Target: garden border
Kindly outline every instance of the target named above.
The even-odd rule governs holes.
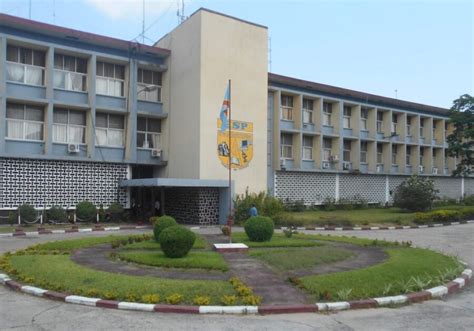
[[[13,280],[6,274],[0,274],[0,283],[11,289],[31,295],[69,303],[105,308],[153,312],[168,313],[209,314],[268,314],[297,313],[325,311],[336,311],[354,309],[374,308],[393,305],[397,305],[411,303],[417,303],[428,300],[440,298],[458,291],[469,283],[474,272],[470,269],[464,269],[460,276],[446,284],[418,292],[409,293],[405,295],[390,296],[350,301],[319,303],[313,304],[283,305],[273,306],[269,305],[255,306],[202,306],[180,305],[149,304],[130,302],[122,302],[97,298],[92,298],[51,291],[27,285],[22,284]]]
[[[63,234],[83,232],[113,231],[129,230],[142,229],[152,229],[152,226],[148,225],[138,225],[136,226],[132,225],[109,227],[105,226],[98,226],[96,225],[92,228],[83,228],[73,227],[65,229],[61,229],[53,230],[47,229],[36,231],[29,231],[25,232],[20,228],[16,228],[15,232],[9,233],[0,233],[0,237],[14,237],[21,236],[38,235],[59,234]]]

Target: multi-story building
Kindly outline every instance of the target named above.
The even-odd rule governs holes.
[[[446,155],[446,137],[452,129],[447,123],[447,110],[267,73],[268,32],[266,27],[204,9],[200,10],[152,46],[97,35],[0,14],[0,177],[0,212],[16,209],[21,203],[30,203],[39,209],[59,205],[72,209],[78,201],[87,200],[106,206],[118,200],[124,207],[151,212],[155,201],[161,200],[163,212],[176,216],[182,222],[209,224],[226,221],[229,195],[266,190],[284,199],[303,200],[307,204],[322,203],[326,198],[349,199],[358,195],[372,202],[389,202],[393,190],[407,175],[418,174],[433,177],[443,196],[455,198],[474,193],[474,178],[448,178],[457,161]],[[232,146],[226,137],[225,119],[220,112],[229,80],[231,80]],[[233,185],[228,187],[228,159],[232,162]]]

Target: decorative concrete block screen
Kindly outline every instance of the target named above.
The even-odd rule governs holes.
[[[194,224],[205,225],[218,224],[219,220],[219,190],[216,188],[186,188],[170,188],[165,190],[165,212],[166,214],[174,217],[179,223],[186,224]]]
[[[321,204],[325,198],[338,199],[346,199],[350,200],[359,196],[370,203],[381,203],[392,202],[394,193],[397,187],[410,176],[375,175],[330,174],[314,172],[292,171],[277,171],[275,175],[275,195],[283,200],[298,201],[303,201],[306,205]],[[462,196],[462,178],[436,177],[431,177],[437,190],[440,198],[447,198],[460,199]],[[469,195],[474,194],[474,178],[464,178],[464,191],[465,195]]]
[[[110,163],[66,161],[37,160],[5,158],[0,158],[0,209],[13,209],[24,203],[29,203],[38,208],[48,208],[54,205],[60,205],[65,208],[74,207],[79,201],[88,200],[97,205],[102,203],[105,207],[117,201],[125,207],[127,206],[127,191],[118,187],[119,181],[127,178],[127,165]]]

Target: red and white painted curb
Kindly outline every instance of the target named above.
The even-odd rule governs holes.
[[[12,233],[0,233],[0,237],[32,236],[52,234],[82,233],[87,232],[94,232],[103,231],[107,232],[112,231],[128,230],[143,229],[151,229],[152,227],[148,225],[141,225],[137,226],[120,226],[110,227],[96,226],[93,228],[75,228],[59,229],[55,230],[47,229],[36,231],[25,232],[19,229]]]
[[[426,301],[432,299],[436,299],[458,291],[469,283],[474,272],[470,269],[465,269],[460,276],[447,284],[422,291],[403,295],[392,296],[350,301],[315,303],[317,304],[286,305],[274,306],[270,305],[256,306],[201,306],[179,305],[149,304],[130,302],[122,302],[97,298],[92,298],[56,292],[47,290],[32,286],[22,284],[13,280],[7,274],[0,274],[0,283],[10,288],[27,294],[75,304],[97,307],[139,311],[170,313],[211,314],[265,314],[296,313],[326,311],[336,311],[352,309],[374,308],[390,305],[403,304]]]

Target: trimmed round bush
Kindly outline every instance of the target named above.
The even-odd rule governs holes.
[[[37,214],[36,210],[35,209],[32,205],[25,203],[18,207],[18,213],[20,216],[22,221],[28,222],[32,222],[36,220]]]
[[[178,225],[174,225],[166,228],[162,231],[159,237],[160,245],[162,250],[167,257],[172,258],[180,258],[186,256],[191,249],[194,244],[196,237],[194,233],[186,228],[182,226]]]
[[[158,243],[160,240],[160,235],[162,231],[168,227],[172,226],[176,226],[177,224],[176,220],[173,217],[169,216],[162,216],[157,218],[153,218],[154,220],[154,228],[153,230],[155,239]]]
[[[116,202],[114,202],[108,207],[107,212],[110,216],[110,220],[113,222],[117,222],[123,219],[124,211],[123,206]]]
[[[272,219],[268,217],[260,216],[255,216],[249,218],[245,223],[244,228],[247,235],[251,242],[252,241],[257,242],[270,241],[273,235],[274,229],[274,223]]]
[[[94,204],[88,201],[82,201],[76,205],[76,217],[83,221],[94,221],[96,217],[96,212],[97,214],[96,208]]]
[[[60,206],[53,206],[48,210],[47,214],[48,220],[53,221],[61,222],[65,222],[67,219],[67,213],[65,209]]]

